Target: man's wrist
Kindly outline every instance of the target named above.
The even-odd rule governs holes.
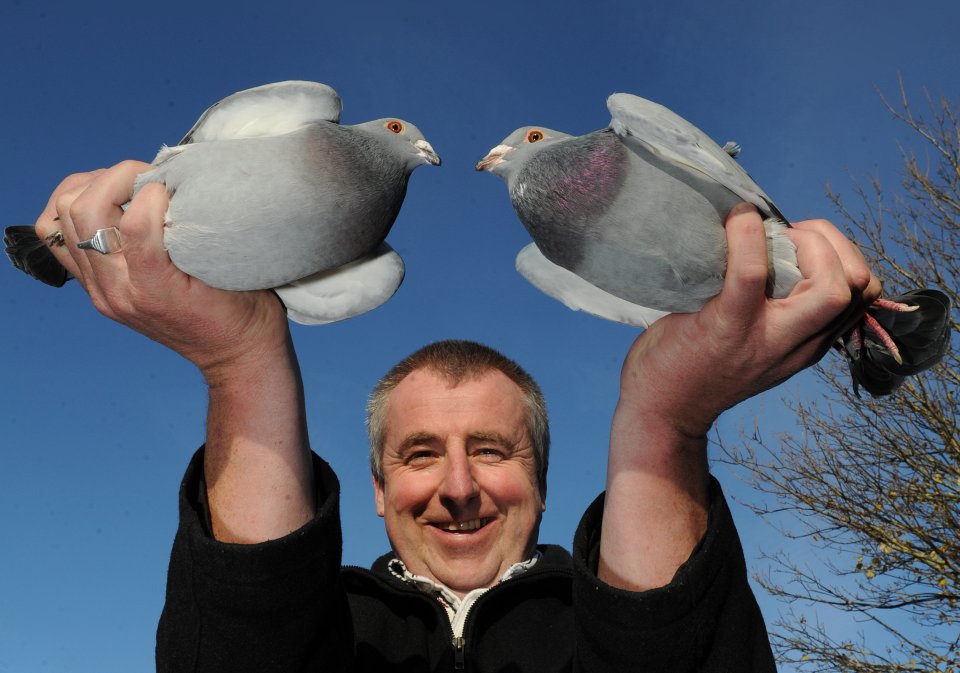
[[[242,341],[225,348],[208,362],[199,366],[201,373],[210,389],[228,391],[235,388],[248,386],[251,382],[268,380],[297,370],[296,355],[289,332],[284,320],[283,328],[252,341]]]
[[[656,439],[666,445],[681,444],[690,445],[704,443],[719,414],[705,409],[703,404],[697,404],[686,395],[679,398],[665,394],[664,391],[651,388],[640,393],[622,389],[615,412],[615,418],[619,418],[631,426],[641,427],[646,437]]]

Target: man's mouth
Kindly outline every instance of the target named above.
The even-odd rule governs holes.
[[[459,522],[438,523],[433,525],[442,530],[448,532],[469,532],[480,529],[492,520],[492,518],[480,518],[471,520]]]

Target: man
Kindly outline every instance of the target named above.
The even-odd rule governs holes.
[[[149,185],[123,210],[142,164],[126,162],[107,170],[70,177],[56,190],[35,228],[42,238],[60,230],[66,245],[52,248],[102,313],[181,353],[201,370],[209,387],[207,442],[183,481],[180,525],[171,560],[167,602],[158,633],[158,667],[164,670],[374,670],[583,671],[774,670],[762,621],[746,582],[740,547],[718,486],[706,471],[706,434],[720,412],[784,379],[820,358],[840,331],[879,295],[879,285],[854,246],[823,220],[799,223],[791,233],[804,277],[787,299],[766,298],[766,244],[759,216],[749,205],[735,208],[726,223],[730,253],[724,290],[697,314],[667,316],[640,335],[626,356],[610,438],[606,492],[586,512],[575,539],[573,561],[560,548],[534,546],[546,494],[546,429],[537,427],[535,406],[524,376],[486,351],[462,344],[436,345],[435,350],[464,348],[501,363],[450,373],[448,353],[436,363],[403,364],[379,386],[371,415],[375,496],[395,554],[378,560],[373,572],[341,567],[336,477],[309,449],[300,374],[282,307],[271,292],[230,293],[210,288],[176,270],[161,246],[166,197],[162,186]],[[76,242],[114,225],[122,232],[123,254],[103,255],[77,249]]]

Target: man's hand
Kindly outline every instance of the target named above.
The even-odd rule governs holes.
[[[696,314],[673,314],[654,323],[633,344],[622,368],[620,397],[612,429],[600,564],[600,578],[622,588],[641,590],[665,585],[688,557],[706,530],[708,474],[706,456],[706,435],[716,418],[726,409],[781,382],[820,359],[838,337],[880,293],[880,285],[855,246],[826,220],[799,222],[787,233],[797,246],[799,266],[803,277],[787,298],[773,299],[766,296],[768,268],[765,236],[761,218],[753,207],[745,204],[734,209],[727,220],[728,262],[723,290]]]
[[[287,328],[282,305],[271,291],[237,293],[214,289],[180,271],[172,264],[163,246],[164,216],[168,205],[165,189],[160,185],[148,185],[131,201],[134,178],[151,167],[145,163],[127,161],[109,169],[69,176],[54,192],[35,226],[40,239],[60,230],[65,244],[51,247],[58,260],[76,277],[101,313],[178,352],[199,367],[208,380],[229,374],[231,366],[251,362],[265,349],[284,346]],[[123,251],[107,255],[77,248],[77,242],[92,237],[98,228],[119,228]],[[126,213],[120,206],[130,201]]]
[[[761,218],[753,207],[746,204],[733,210],[726,223],[729,252],[724,289],[697,314],[673,314],[654,323],[633,345],[624,364],[621,381],[621,402],[644,409],[674,423],[677,431],[690,436],[704,436],[722,411],[779,383],[820,359],[842,332],[879,296],[880,285],[857,248],[830,223],[822,220],[800,222],[787,232],[797,247],[798,263],[804,277],[785,299],[771,299],[766,295],[767,267],[766,243]]]
[[[272,291],[232,292],[214,289],[175,268],[163,246],[164,219],[168,203],[164,186],[154,184],[144,187],[131,202],[134,179],[150,165],[128,160],[109,169],[69,176],[54,192],[35,226],[40,239],[61,231],[64,245],[52,244],[52,252],[84,288],[98,311],[183,355],[200,369],[210,388],[205,459],[205,474],[215,537],[228,541],[255,542],[280,537],[307,522],[314,512],[313,481],[299,368],[289,335],[284,307]],[[78,241],[91,238],[98,229],[118,227],[123,250],[109,255],[77,248]]]

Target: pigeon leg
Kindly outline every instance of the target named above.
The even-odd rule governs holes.
[[[890,353],[897,363],[902,365],[903,361],[898,348],[889,333],[877,322],[875,318],[868,313],[864,314],[864,324],[873,331]],[[859,328],[855,331],[859,334]],[[911,307],[912,310],[917,307]],[[902,309],[893,309],[897,311]]]
[[[898,364],[904,364],[899,349],[887,330],[870,314],[866,313],[864,317],[864,325],[874,332],[883,345]],[[919,309],[919,305],[913,305],[882,298],[879,298],[873,302],[872,306],[883,309],[899,312],[912,312]],[[862,335],[858,327],[852,335],[858,341],[862,341]]]
[[[63,235],[61,231],[56,231],[43,238],[48,243],[49,247],[60,247],[64,245],[65,241]]]
[[[879,298],[873,302],[873,305],[878,307],[900,312],[912,312],[919,309],[919,305],[912,305],[904,303],[892,301],[887,299]]]

